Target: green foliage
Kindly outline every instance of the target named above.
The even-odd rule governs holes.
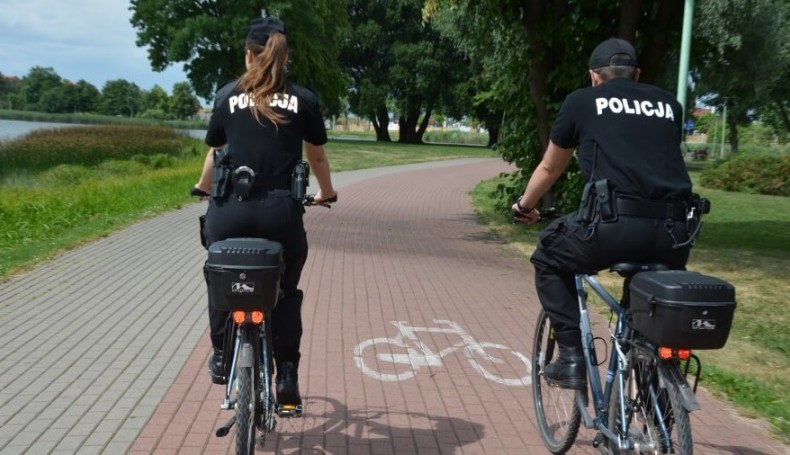
[[[165,125],[172,128],[179,129],[206,129],[207,122],[198,120],[184,121],[166,120],[164,121],[140,116],[134,118],[85,113],[59,114],[53,114],[38,112],[26,111],[4,110],[0,109],[0,119],[20,120],[38,122],[64,123],[70,126],[74,124],[101,124],[149,126],[160,126]]]
[[[122,79],[105,82],[98,107],[100,113],[106,115],[121,115],[133,117],[140,111],[142,96],[142,92],[137,85]]]
[[[132,0],[130,8],[132,12],[131,22],[137,31],[137,45],[149,47],[148,57],[153,69],[159,71],[173,64],[182,63],[190,81],[198,96],[208,99],[213,96],[218,87],[244,74],[244,41],[249,23],[260,15],[263,7],[269,15],[280,17],[286,25],[292,60],[289,66],[289,76],[296,81],[312,88],[322,96],[323,103],[332,111],[339,111],[339,101],[345,94],[345,79],[338,65],[339,39],[347,18],[346,0],[316,2],[312,0],[281,0],[264,2],[249,0],[218,0],[211,2],[197,2],[190,0]]]
[[[191,118],[196,115],[197,111],[200,107],[199,101],[193,93],[191,85],[187,82],[183,82],[174,84],[172,97],[170,97],[168,105],[168,112],[178,119],[186,119]]]
[[[455,144],[468,145],[486,146],[488,141],[487,135],[473,132],[453,131],[449,130],[445,131],[435,130],[428,130],[425,134],[423,138],[425,142],[430,143]]]
[[[766,113],[775,132],[784,133],[785,138],[790,130],[790,122],[787,117],[787,109],[790,105],[790,10],[790,3],[784,0],[751,1],[747,0],[709,0],[698,4],[696,9],[693,58],[695,89],[708,105],[728,108],[730,142],[734,152],[738,151],[738,128],[732,128],[735,124],[745,126],[752,122],[758,112]]]
[[[71,164],[87,166],[96,165],[109,159],[128,159],[134,155],[171,155],[179,152],[186,139],[170,128],[134,126],[95,126],[93,127],[75,127],[35,131],[21,138],[0,145],[0,160],[4,174],[17,170],[40,171],[63,164]],[[162,165],[166,165],[165,160],[159,159]]]
[[[779,155],[759,154],[742,154],[733,158],[719,162],[702,172],[700,182],[707,187],[729,191],[735,191],[771,195],[790,196],[790,154]]]

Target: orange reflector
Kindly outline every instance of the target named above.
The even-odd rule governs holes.
[[[255,324],[259,324],[263,322],[264,316],[262,312],[258,311],[254,311],[251,313],[252,317],[252,322]]]
[[[659,357],[665,360],[674,359],[678,359],[685,360],[689,358],[691,354],[691,350],[687,349],[676,349],[665,347],[660,347],[658,350]]]
[[[234,311],[233,314],[233,319],[236,324],[243,324],[245,321],[246,317],[246,313],[242,311]]]

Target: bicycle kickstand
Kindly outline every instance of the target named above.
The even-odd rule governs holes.
[[[223,437],[227,435],[232,427],[236,422],[236,416],[234,415],[221,427],[217,429],[215,433],[217,437]]]

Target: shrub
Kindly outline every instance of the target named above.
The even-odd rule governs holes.
[[[718,162],[711,167],[703,171],[700,177],[700,182],[706,187],[723,190],[772,195],[790,196],[790,155],[764,154],[742,154],[730,159]]]
[[[5,143],[0,146],[0,160],[3,164],[2,173],[23,169],[30,171],[40,171],[64,164],[92,166],[108,160],[127,160],[136,155],[171,155],[179,153],[187,139],[171,128],[143,126],[85,126],[35,131],[19,139]]]

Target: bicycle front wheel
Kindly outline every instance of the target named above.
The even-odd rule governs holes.
[[[561,454],[566,452],[573,446],[579,430],[581,418],[580,412],[575,403],[575,391],[551,386],[547,383],[543,375],[543,369],[558,354],[556,340],[551,329],[549,316],[541,309],[537,322],[533,344],[532,367],[532,377],[534,404],[538,425],[542,439],[549,451],[555,454]]]
[[[680,393],[675,384],[668,380],[660,381],[657,362],[661,360],[632,348],[630,355],[630,366],[624,386],[624,408],[629,437],[633,445],[633,452],[639,454],[676,454],[685,455],[693,453],[692,436],[688,412],[681,402]],[[622,418],[619,393],[615,390],[610,401],[609,418],[609,428],[620,434]],[[620,454],[612,441],[608,441],[611,454]],[[677,364],[671,363],[666,367],[677,369]]]
[[[248,455],[254,453],[255,443],[255,398],[254,375],[254,367],[239,366],[237,370],[237,391],[236,414],[236,453],[239,455]],[[252,349],[252,345],[246,344],[242,348]]]

